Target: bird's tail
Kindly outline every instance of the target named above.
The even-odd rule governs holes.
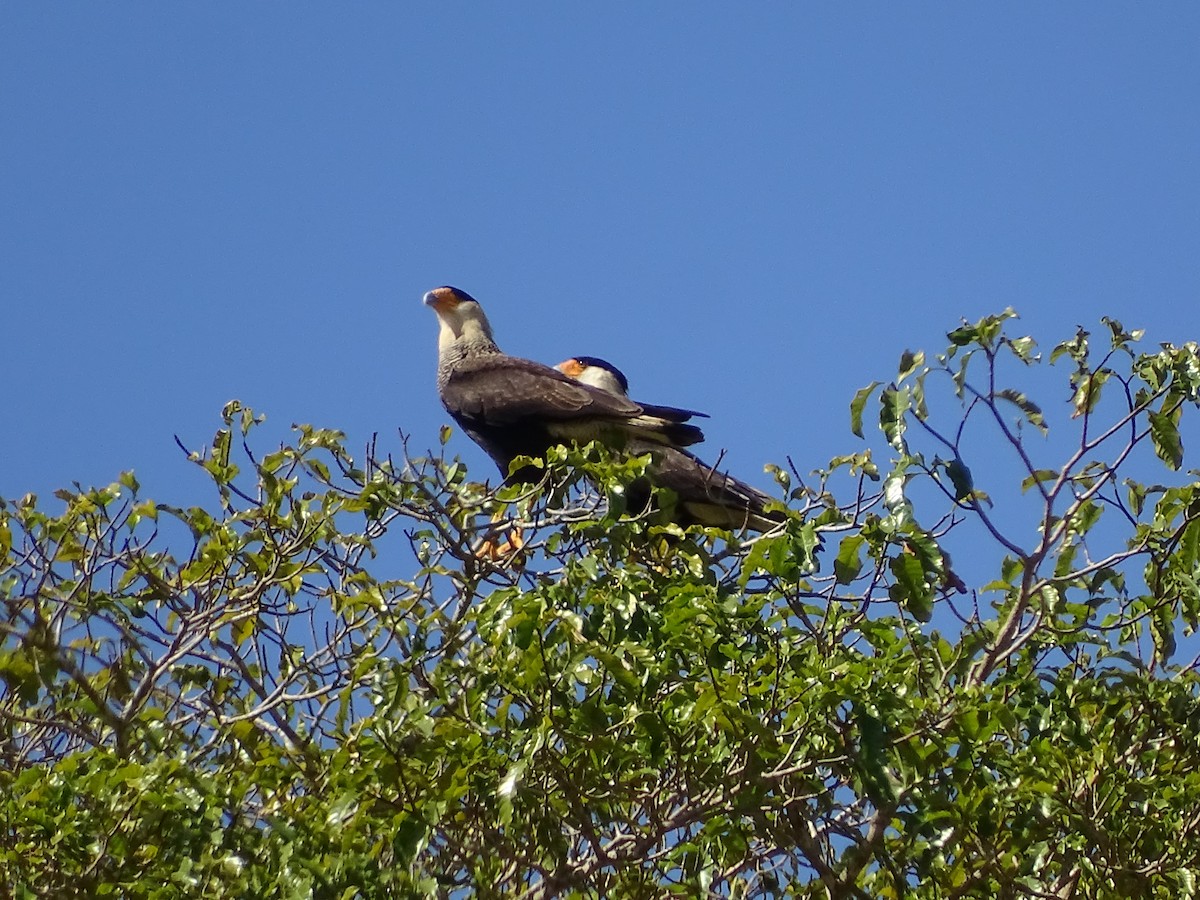
[[[689,446],[704,441],[704,433],[699,427],[680,421],[675,421],[659,416],[644,414],[629,421],[636,428],[638,435],[654,442],[677,447]]]

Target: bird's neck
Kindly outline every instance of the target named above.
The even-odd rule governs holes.
[[[468,357],[500,352],[486,323],[472,320],[462,323],[456,334],[454,329],[445,323],[440,326],[438,343],[439,357],[444,360],[451,358],[461,359]]]

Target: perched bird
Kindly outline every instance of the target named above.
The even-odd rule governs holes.
[[[680,447],[703,441],[703,432],[688,420],[704,414],[689,410],[634,402],[624,393],[612,393],[577,381],[546,365],[502,354],[494,341],[491,327],[478,301],[459,289],[443,285],[424,294],[424,303],[433,309],[439,321],[437,385],[443,405],[459,425],[495,461],[508,482],[531,482],[540,479],[541,471],[530,465],[511,472],[512,461],[519,456],[542,457],[551,445],[597,440],[621,449],[629,445]]]
[[[612,394],[627,395],[629,389],[628,380],[624,373],[611,363],[599,357],[585,356],[576,356],[557,364],[555,368],[577,381],[600,389]]]
[[[677,447],[654,444],[635,438],[628,442],[625,450],[638,456],[650,452],[652,459],[648,472],[653,485],[671,490],[678,498],[673,520],[682,527],[696,524],[736,530],[746,528],[764,532],[785,519],[783,513],[765,509],[772,498],[735,478],[708,465],[689,452]],[[560,363],[556,368],[579,382],[624,397],[628,391],[628,382],[624,374],[610,363],[597,357],[577,356]],[[646,507],[651,501],[650,485],[635,483],[628,490],[629,507],[634,510]]]

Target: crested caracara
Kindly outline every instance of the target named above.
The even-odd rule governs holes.
[[[595,440],[620,449],[629,445],[684,446],[704,440],[702,431],[687,420],[704,414],[689,410],[633,402],[623,393],[616,394],[581,383],[539,362],[503,355],[493,340],[491,327],[477,300],[460,290],[445,285],[425,293],[423,302],[434,310],[439,320],[437,387],[444,407],[463,429],[496,463],[509,482],[537,481],[541,472],[529,466],[510,472],[513,460],[519,456],[542,457],[550,446],[565,443],[584,443]]]
[[[668,489],[678,497],[673,520],[682,527],[696,524],[733,530],[748,529],[766,531],[785,519],[782,513],[765,509],[772,498],[735,478],[706,464],[690,453],[676,447],[650,443],[636,438],[629,441],[625,449],[634,455],[651,454],[652,460],[647,474],[655,486]],[[628,382],[623,373],[609,362],[595,357],[579,356],[560,363],[556,368],[580,382],[623,397],[628,392]],[[635,482],[627,492],[631,511],[643,508],[652,501],[649,486]]]

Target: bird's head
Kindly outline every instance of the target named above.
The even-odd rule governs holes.
[[[492,341],[492,329],[479,303],[466,292],[451,286],[441,286],[424,294],[423,302],[433,309],[439,320],[439,349],[442,350],[460,339]]]
[[[587,356],[576,356],[560,363],[555,367],[564,374],[582,383],[618,396],[628,396],[628,382],[626,376],[615,366],[602,358]]]

